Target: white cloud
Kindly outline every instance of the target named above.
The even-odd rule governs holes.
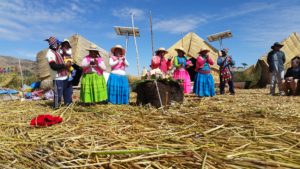
[[[159,31],[165,32],[169,32],[174,34],[181,33],[185,33],[196,29],[201,23],[205,23],[206,21],[207,20],[203,17],[189,16],[184,16],[186,17],[167,19],[159,20],[153,24],[153,29]]]
[[[73,3],[71,3],[70,6],[71,10],[76,12],[83,13],[84,13],[84,9],[80,8],[77,4]]]
[[[1,28],[0,26],[0,38],[3,39],[9,40],[13,40],[13,41],[22,39],[23,35],[21,34],[17,34],[13,31],[11,29],[5,28]]]
[[[253,45],[258,46],[264,46],[269,45],[276,41],[281,41],[293,32],[300,32],[300,22],[299,18],[300,14],[300,6],[288,6],[280,5],[276,10],[276,15],[271,11],[267,11],[262,14],[260,14],[253,18],[248,18],[243,21],[244,22],[237,25],[245,32],[242,37],[244,41],[248,42]]]
[[[213,22],[231,18],[239,17],[244,15],[253,13],[265,10],[274,8],[276,5],[276,3],[262,3],[258,2],[260,3],[246,3],[240,6],[233,10],[234,9],[223,10],[225,11],[219,11],[218,14],[203,14],[199,15],[202,17],[195,16],[197,15],[192,16],[188,16],[177,18],[179,17],[173,18],[163,19],[156,22],[154,24],[153,28],[158,31],[167,32],[174,33],[172,34],[183,33],[188,32],[197,29],[201,24],[208,23],[213,23]]]
[[[26,28],[25,26],[21,24],[14,21],[3,18],[0,18],[0,27],[4,27],[11,28],[19,30],[25,30]]]
[[[255,3],[247,3],[243,4],[235,9],[234,10],[232,9],[220,12],[222,13],[222,14],[216,17],[215,20],[219,20],[231,18],[242,16],[248,14],[257,12],[265,10],[274,8],[277,4],[278,3],[271,3],[257,2]],[[214,19],[213,17],[212,19]]]
[[[75,23],[80,22],[81,14],[86,11],[84,10],[85,5],[82,3],[76,3],[75,1],[67,3],[61,2],[58,8],[54,0],[50,3],[46,3],[42,1],[16,0],[2,0],[0,4],[0,30],[1,34],[0,37],[7,40],[21,40],[25,38],[29,39],[40,38],[46,38],[42,36],[57,35],[65,35],[70,36],[66,33],[72,32],[73,27],[69,25],[76,25]]]
[[[107,32],[103,34],[104,37],[108,39],[116,40],[117,39],[121,37],[115,34],[117,33],[113,32]]]
[[[119,10],[114,9],[112,12],[112,15],[119,18],[124,19],[129,18],[130,20],[131,14],[134,14],[135,19],[140,20],[144,19],[145,17],[145,13],[142,9],[134,8],[124,7],[126,8],[118,9]]]

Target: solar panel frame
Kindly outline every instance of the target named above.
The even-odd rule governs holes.
[[[124,36],[134,36],[134,32],[136,37],[140,37],[140,33],[139,28],[135,27],[133,32],[133,28],[131,27],[127,27],[115,26],[114,28],[117,35]]]
[[[207,37],[208,41],[210,42],[217,41],[222,39],[231,38],[233,36],[231,31],[229,30],[226,31],[214,34],[211,35]]]

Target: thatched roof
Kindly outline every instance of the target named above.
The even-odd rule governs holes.
[[[189,32],[191,33],[186,34],[183,38],[179,40],[168,49],[169,54],[166,54],[166,57],[177,56],[177,52],[174,50],[179,47],[183,47],[186,50],[188,58],[189,57],[195,57],[199,56],[198,52],[202,49],[205,48],[210,50],[210,56],[214,59],[215,63],[215,65],[213,65],[214,68],[218,68],[217,64],[216,66],[216,62],[218,57],[218,50],[212,46],[207,42],[200,37],[195,33],[193,32]]]
[[[186,34],[183,38],[179,40],[168,49],[168,54],[166,54],[166,57],[169,58],[175,56],[177,56],[177,52],[174,50],[179,47],[183,47],[187,53],[186,55],[189,57],[193,57],[195,58],[200,55],[197,53],[203,48],[211,50],[210,51],[210,55],[213,59],[215,63],[212,67],[211,65],[212,74],[216,83],[220,82],[219,81],[219,66],[217,65],[218,51],[217,49],[212,46],[207,42],[200,37],[195,33],[193,32],[189,32],[191,33]]]
[[[285,53],[286,59],[285,68],[291,67],[290,66],[290,62],[293,57],[300,54],[300,37],[298,33],[294,32],[293,33],[289,35],[289,36],[280,43],[284,45],[281,50]],[[266,61],[267,59],[267,54],[263,56],[259,59],[267,63]]]
[[[265,54],[259,59],[258,59],[257,63],[251,66],[243,72],[244,81],[248,80],[252,81],[252,85],[254,86],[261,87],[265,87],[269,82],[270,81],[269,74],[267,59],[267,54]],[[286,69],[291,66],[291,59],[296,56],[300,54],[300,37],[298,33],[295,32],[291,34],[290,35],[280,43],[284,45],[281,50],[285,53],[286,59],[285,67]],[[243,79],[239,77],[238,77],[238,79]]]
[[[69,38],[70,44],[71,42],[73,57],[76,63],[80,64],[84,56],[88,55],[88,51],[85,49],[88,48],[93,44],[97,46],[100,51],[100,54],[104,60],[106,65],[107,65],[107,68],[110,68],[109,63],[109,55],[107,51],[90,41],[83,37],[83,36],[76,34]]]

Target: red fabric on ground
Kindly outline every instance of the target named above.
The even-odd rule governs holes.
[[[33,126],[42,127],[49,126],[59,123],[61,123],[63,119],[59,116],[54,116],[47,114],[43,115],[39,115],[31,120],[30,125]]]

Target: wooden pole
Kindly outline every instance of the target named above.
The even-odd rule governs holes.
[[[152,14],[150,10],[150,24],[151,38],[152,52],[152,56],[154,56],[154,41],[153,30],[152,26],[153,28],[152,19]]]
[[[152,52],[152,56],[154,56],[154,40],[153,36],[152,21],[152,14],[150,10],[150,26],[151,38]],[[154,80],[154,81],[156,88],[158,96],[160,103],[160,105],[163,111],[164,114],[165,112],[163,106],[163,105],[162,101],[161,96],[157,82],[157,79]]]
[[[189,55],[191,47],[193,35],[193,33],[191,33],[191,36],[189,46],[187,53],[187,55]],[[191,57],[193,57],[192,55]]]
[[[136,51],[136,57],[137,63],[138,75],[140,78],[140,72],[139,57],[139,51],[138,50],[136,38],[134,26],[134,14],[131,14],[132,24],[133,33],[135,45]]]
[[[182,44],[182,48],[184,48],[184,42],[183,37],[183,33],[181,31],[182,41],[181,39]]]
[[[24,83],[23,72],[22,71],[21,62],[19,58],[19,66],[21,77],[21,82],[22,86],[20,87],[23,87]]]

